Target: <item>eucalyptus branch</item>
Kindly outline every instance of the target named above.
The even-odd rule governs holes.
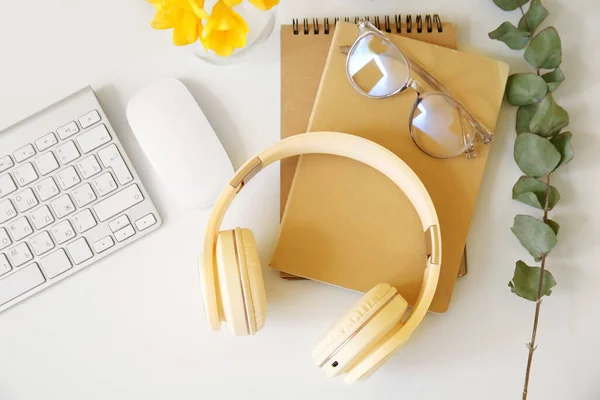
[[[547,257],[556,244],[560,225],[549,218],[549,213],[560,200],[560,195],[557,189],[550,184],[552,173],[572,160],[571,133],[562,131],[569,123],[569,114],[555,102],[553,94],[565,78],[560,66],[562,58],[561,40],[555,27],[547,27],[536,34],[537,29],[549,14],[539,0],[493,0],[496,5],[506,11],[520,9],[522,16],[517,26],[505,21],[495,30],[489,33],[489,37],[503,42],[512,49],[518,50],[525,49],[523,56],[535,73],[520,73],[511,75],[507,83],[506,94],[509,103],[518,107],[516,119],[517,136],[514,148],[514,159],[524,174],[513,187],[513,199],[543,211],[542,219],[526,215],[517,215],[514,219],[512,230],[521,244],[541,267],[531,266],[522,261],[517,261],[512,280],[508,283],[512,293],[536,303],[531,339],[527,345],[528,357],[522,399],[527,400],[533,355],[537,348],[536,341],[542,298],[551,294],[556,282],[546,267]],[[522,7],[530,2],[527,12]]]

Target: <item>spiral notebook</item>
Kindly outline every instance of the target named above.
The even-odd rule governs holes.
[[[275,250],[270,264],[274,269],[357,291],[365,292],[380,282],[388,282],[399,290],[411,305],[416,301],[422,283],[425,254],[422,226],[414,208],[404,193],[388,179],[369,167],[345,158],[321,155],[306,155],[299,158],[284,212]],[[474,158],[459,157],[443,160],[428,156],[414,144],[408,131],[408,120],[415,96],[409,92],[381,100],[370,99],[357,93],[349,82],[345,73],[345,55],[340,52],[340,46],[350,45],[358,35],[357,25],[340,22],[336,27],[308,125],[308,131],[336,130],[361,136],[379,143],[403,159],[421,179],[431,196],[439,216],[443,250],[441,277],[430,310],[434,312],[445,312],[449,307],[466,239],[491,145],[476,144],[478,156]],[[390,40],[429,71],[477,118],[493,132],[495,128],[508,75],[508,64],[474,55],[390,34]]]
[[[304,18],[292,20],[292,24],[281,26],[281,139],[306,131],[310,115],[331,42],[333,31],[340,19],[331,19]],[[380,30],[455,49],[456,45],[456,28],[454,24],[442,22],[438,15],[408,15],[404,16],[396,15],[369,18]],[[281,161],[281,190],[280,194],[281,216],[283,213],[296,167],[297,157]],[[467,274],[466,250],[459,268],[458,277]],[[287,279],[304,279],[281,271],[281,277]],[[345,17],[344,21],[350,21],[350,17]]]

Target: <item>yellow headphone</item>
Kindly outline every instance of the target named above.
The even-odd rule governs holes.
[[[233,230],[219,231],[225,213],[236,195],[252,176],[271,163],[292,156],[317,153],[342,156],[367,164],[387,176],[407,195],[420,217],[427,246],[427,257],[423,283],[418,299],[409,317],[403,318],[409,305],[396,289],[385,283],[377,285],[363,296],[344,317],[331,328],[313,350],[314,361],[330,377],[346,373],[345,379],[347,383],[368,377],[380,367],[410,336],[423,319],[432,301],[440,274],[441,254],[441,239],[438,218],[432,201],[426,189],[415,173],[400,159],[390,151],[369,140],[348,134],[332,132],[317,132],[297,135],[278,142],[244,164],[219,196],[208,221],[205,237],[203,254],[199,265],[206,315],[212,330],[219,330],[222,321],[226,322],[235,336],[252,335],[264,327],[266,316],[266,298],[260,262],[253,233],[248,229],[237,228]]]

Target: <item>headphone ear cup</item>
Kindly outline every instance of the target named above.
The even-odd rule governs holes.
[[[313,358],[316,363],[328,376],[333,377],[348,371],[376,346],[396,327],[400,324],[408,306],[406,300],[398,293],[396,289],[387,284],[379,284],[368,292],[335,324],[329,330],[313,350]]]
[[[220,319],[227,323],[232,333],[236,336],[249,335],[247,317],[247,313],[242,288],[240,284],[240,268],[237,255],[238,251],[235,238],[235,233],[232,229],[218,232],[216,245],[217,285],[217,299]]]
[[[245,260],[245,268],[248,276],[242,275],[242,282],[245,289],[250,321],[250,331],[252,335],[264,327],[266,320],[266,294],[260,259],[255,239],[253,233],[250,229],[246,229],[236,228],[236,237],[239,241],[238,250],[242,249]]]
[[[397,334],[404,324],[399,324],[386,335],[384,339],[375,344],[368,353],[357,362],[352,367],[345,376],[345,382],[349,384],[357,381],[366,379],[375,373],[393,354],[397,350],[404,345],[409,338],[409,336],[399,337]]]

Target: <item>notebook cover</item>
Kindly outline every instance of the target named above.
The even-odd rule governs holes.
[[[333,29],[326,34],[325,30],[324,21],[318,22],[314,19],[312,24],[308,24],[308,33],[304,33],[303,27],[296,29],[291,25],[282,25],[281,30],[281,139],[297,134],[306,132],[315,97],[317,92],[332,38]],[[433,26],[430,33],[427,28],[419,30],[414,26],[409,30],[407,24],[403,23],[398,34],[414,39],[451,48],[456,49],[456,26],[450,23],[442,23],[440,31],[437,26]],[[297,162],[297,157],[282,160],[281,165],[280,211],[282,216],[286,203]],[[466,253],[461,262],[458,275],[463,276],[467,273]],[[288,279],[304,279],[287,273],[281,272],[282,277]],[[392,31],[396,33],[395,25],[391,24]],[[318,28],[315,35],[315,22]]]
[[[284,272],[363,292],[381,282],[386,282],[398,288],[410,304],[414,304],[421,286],[425,256],[423,234],[417,214],[405,195],[384,176],[369,167],[340,157],[315,155],[301,157],[295,172],[271,266]],[[339,52],[339,45],[350,45],[358,34],[356,24],[340,23],[336,29],[309,124],[309,131],[333,130],[359,135],[374,141],[393,151],[413,169],[427,187],[437,209],[443,241],[442,273],[431,311],[444,313],[449,305],[490,146],[477,145],[478,157],[471,159],[460,157],[447,160],[434,159],[419,150],[411,140],[408,130],[408,117],[415,95],[409,91],[385,100],[368,99],[355,91],[348,82],[345,72],[345,56]],[[501,104],[508,71],[507,64],[477,56],[393,35],[391,39],[402,49],[432,72],[470,111],[493,131]]]

